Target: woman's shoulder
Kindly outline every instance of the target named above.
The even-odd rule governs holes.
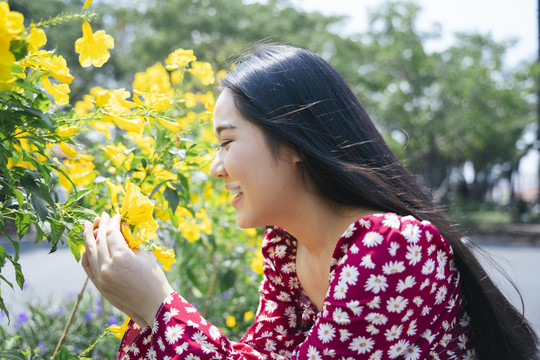
[[[424,220],[420,220],[412,216],[404,216],[393,213],[379,213],[365,216],[352,223],[342,235],[337,245],[335,255],[343,255],[349,251],[355,253],[361,250],[366,251],[376,250],[383,247],[389,249],[391,254],[393,249],[399,247],[425,246],[437,248],[443,248],[450,253],[452,252],[450,245],[441,235],[437,229],[431,222]]]

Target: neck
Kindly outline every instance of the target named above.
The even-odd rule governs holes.
[[[341,236],[345,231],[349,225],[363,216],[376,212],[366,208],[345,206],[332,203],[313,194],[310,194],[302,206],[297,206],[293,217],[289,217],[281,226],[289,233],[296,238],[301,246],[312,256],[318,257],[322,254],[332,254],[335,247]]]

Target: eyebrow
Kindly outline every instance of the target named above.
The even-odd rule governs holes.
[[[236,126],[230,124],[226,124],[224,125],[219,126],[216,128],[216,132],[219,136],[220,135],[222,131],[229,129],[236,129]]]

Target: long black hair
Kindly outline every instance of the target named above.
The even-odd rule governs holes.
[[[361,206],[415,217],[433,223],[453,248],[456,264],[460,273],[468,311],[471,316],[477,355],[480,360],[529,360],[538,358],[538,337],[524,317],[506,298],[488,276],[463,238],[463,234],[447,220],[443,210],[434,205],[428,193],[397,159],[385,142],[361,104],[341,75],[322,58],[306,50],[284,45],[268,45],[259,49],[244,60],[222,81],[221,87],[232,91],[238,111],[263,130],[270,148],[278,158],[280,145],[289,146],[297,152],[304,170],[320,194],[334,203],[353,206]]]

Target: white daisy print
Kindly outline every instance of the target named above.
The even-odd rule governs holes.
[[[362,336],[359,336],[352,340],[349,346],[349,350],[355,351],[359,354],[362,354],[370,352],[373,349],[374,341],[373,339]]]
[[[363,309],[361,305],[360,307],[360,302],[357,300],[350,300],[346,305],[353,313],[353,314],[357,316],[361,314]]]
[[[146,357],[147,359],[152,360],[157,360],[157,355],[154,349],[151,347],[148,351]]]
[[[400,245],[396,242],[390,242],[388,250],[390,255],[392,256],[396,256],[397,251],[400,247]]]
[[[405,229],[402,231],[402,235],[406,238],[407,241],[414,244],[418,242],[420,238],[422,232],[420,228],[417,224],[412,223],[407,225]]]
[[[432,259],[427,259],[422,267],[422,271],[421,269],[422,274],[427,275],[431,274],[435,269],[435,261]]]
[[[407,252],[406,257],[409,261],[409,265],[415,266],[422,258],[421,250],[421,246],[417,245],[410,245],[412,246],[407,246]]]
[[[385,217],[383,221],[382,220],[382,224],[390,228],[397,229],[399,229],[401,225],[400,219],[399,218],[397,214],[385,214]]]
[[[430,255],[436,250],[436,246],[434,245],[430,245],[427,250],[428,255]]]
[[[216,326],[212,325],[211,325],[209,329],[209,333],[210,337],[214,340],[216,340],[221,337],[221,332]]]
[[[340,339],[341,342],[344,342],[348,340],[352,334],[351,333],[351,332],[346,329],[339,329]]]
[[[274,351],[276,350],[276,346],[277,344],[275,340],[271,339],[266,339],[265,344],[265,349],[270,351]]]
[[[160,338],[162,337],[158,338],[157,342],[159,347],[161,351],[165,351],[165,345],[162,338]]]
[[[375,352],[371,354],[368,360],[380,360],[382,359],[383,351],[381,350],[376,350]]]
[[[368,232],[364,237],[362,241],[363,244],[368,248],[380,245],[383,242],[384,238],[380,233],[376,232]]]
[[[186,351],[188,347],[188,343],[186,342],[179,346],[176,346],[175,349],[175,353],[179,355]]]
[[[387,278],[383,275],[377,275],[371,274],[369,278],[368,278],[364,287],[366,291],[370,291],[374,293],[374,294],[378,294],[381,291],[385,291],[388,286],[387,282]]]
[[[390,312],[394,312],[399,313],[403,311],[407,305],[409,300],[406,298],[401,297],[403,296],[399,296],[395,297],[391,297],[388,301],[387,299],[387,310]]]
[[[287,247],[284,245],[278,245],[274,247],[274,253],[275,257],[282,259],[286,254],[287,252]]]
[[[329,349],[327,348],[323,350],[323,355],[327,356],[332,357],[332,358],[336,356],[336,352],[335,349]]]
[[[176,325],[170,326],[166,328],[165,334],[165,338],[168,344],[173,344],[177,342],[179,338],[184,334],[185,328],[178,324]]]
[[[361,219],[359,220],[359,224],[363,227],[367,229],[371,228],[371,220]]]
[[[348,313],[344,311],[340,308],[336,308],[333,313],[333,320],[338,324],[342,325],[346,325],[350,323],[350,319]]]
[[[333,297],[337,300],[345,299],[348,288],[348,286],[347,284],[343,282],[339,282],[335,287],[334,289],[334,293]]]
[[[353,254],[357,254],[359,251],[360,250],[356,244],[353,244],[350,248],[350,252]]]
[[[399,340],[396,344],[392,345],[388,351],[388,354],[391,359],[394,359],[403,354],[405,351],[409,346],[409,342],[405,340],[401,339],[403,340]]]
[[[433,334],[431,330],[430,329],[426,329],[426,331],[420,336],[426,339],[430,344],[434,341],[436,334]]]
[[[401,261],[389,261],[383,265],[383,273],[389,275],[403,272],[405,269],[404,263]]]
[[[270,313],[270,314],[274,312],[277,308],[278,307],[277,303],[271,300],[268,300],[265,305],[265,312]]]
[[[179,314],[179,310],[173,307],[173,308],[170,309],[170,311],[164,313],[166,314],[163,315],[163,319],[165,323],[171,322],[169,321],[175,316]]]
[[[447,256],[446,252],[442,250],[438,250],[437,253],[437,260],[440,266],[442,266],[446,265],[447,261]]]
[[[380,308],[381,300],[379,296],[375,296],[371,301],[367,303],[367,306],[371,309],[378,308],[376,309]]]
[[[411,309],[408,309],[406,313],[402,318],[401,321],[404,322],[408,321],[410,318],[414,313],[415,312]]]
[[[352,265],[345,265],[342,270],[339,276],[340,282],[344,282],[350,285],[355,285],[357,281],[359,274],[358,268]]]
[[[346,238],[350,238],[353,234],[356,229],[357,229],[354,222],[353,224],[350,225],[342,235],[342,237]]]
[[[325,344],[333,340],[336,335],[336,331],[334,327],[330,324],[326,323],[322,323],[324,324],[320,324],[317,332],[319,340],[324,344]]]
[[[281,271],[286,274],[290,274],[294,272],[295,272],[295,264],[294,262],[290,262],[283,265],[282,264]]]
[[[428,315],[430,313],[431,309],[432,308],[426,305],[422,308],[422,310],[421,315],[424,316]]]
[[[442,285],[438,290],[436,295],[435,298],[435,304],[438,305],[442,303],[446,297],[447,293],[447,289],[445,285]]]
[[[379,333],[380,331],[375,325],[371,324],[370,324],[366,327],[366,331],[373,335],[375,335]]]
[[[364,268],[373,269],[375,268],[375,264],[372,261],[371,256],[372,255],[368,254],[364,256],[363,255],[360,265],[366,267]]]
[[[307,355],[309,360],[320,360],[322,359],[320,354],[319,352],[314,346],[310,345],[308,349],[308,351]]]
[[[386,330],[384,335],[385,335],[387,341],[390,342],[399,339],[403,330],[403,325],[398,325],[400,326],[394,325],[391,328]]]
[[[418,360],[420,357],[420,348],[416,345],[413,344],[406,348],[406,349],[403,354],[404,354],[405,360]]]
[[[417,330],[416,319],[413,319],[409,324],[407,331],[407,335],[410,336],[414,336],[416,334]]]
[[[384,314],[378,313],[369,313],[365,318],[365,320],[375,325],[383,325],[387,323],[388,319]]]
[[[428,242],[431,242],[433,238],[433,234],[431,232],[427,231],[425,231],[425,235]]]
[[[184,359],[189,360],[200,360],[200,357],[197,356],[192,354],[190,354]]]
[[[416,283],[415,277],[411,275],[409,275],[404,279],[400,279],[398,282],[396,289],[400,293],[407,289],[412,288]]]

